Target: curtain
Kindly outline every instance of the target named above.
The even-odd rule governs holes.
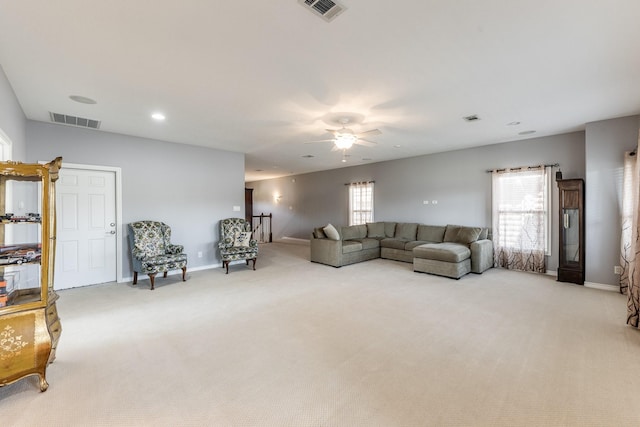
[[[627,295],[629,286],[631,266],[635,264],[634,224],[637,222],[637,212],[639,185],[639,181],[636,157],[635,152],[626,152],[624,159],[623,188],[622,201],[622,216],[621,220],[622,226],[620,264],[622,271],[619,279],[620,293]]]
[[[640,168],[637,161],[637,151],[632,153],[625,153],[623,208],[621,248],[621,263],[623,270],[620,280],[621,292],[628,294],[627,309],[627,324],[634,327],[640,327],[640,266],[637,262],[640,249],[640,219],[638,213],[640,209],[640,199],[639,195],[640,187]]]
[[[368,222],[373,222],[373,208],[374,182],[358,182],[349,184],[349,225],[354,225],[365,224]]]
[[[546,262],[545,255],[548,237],[549,185],[550,168],[541,167],[520,168],[492,171],[492,187],[494,259],[494,266],[510,269],[546,273]]]

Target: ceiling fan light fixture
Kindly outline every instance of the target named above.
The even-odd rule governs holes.
[[[335,144],[339,149],[348,149],[352,147],[355,142],[356,142],[357,138],[354,134],[350,133],[339,133],[336,135]]]

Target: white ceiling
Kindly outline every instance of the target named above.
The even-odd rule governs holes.
[[[640,0],[341,0],[348,9],[330,24],[306,10],[295,0],[246,1],[176,0],[39,0],[0,0],[0,61],[28,119],[50,122],[49,111],[102,120],[101,130],[246,153],[246,180],[249,181],[580,130],[589,122],[640,113]],[[355,146],[344,164],[329,142],[304,144],[330,136],[324,129],[340,127],[326,118],[341,112],[358,113],[366,118],[354,130],[380,129],[384,134],[370,138],[379,144],[373,148]],[[98,100],[96,105],[79,104],[68,97],[75,94]],[[160,110],[168,117],[164,123],[153,122],[149,114]],[[476,113],[481,120],[467,123],[462,118]],[[532,130],[537,132],[523,137],[518,133]]]

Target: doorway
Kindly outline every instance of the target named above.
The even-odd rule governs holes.
[[[120,168],[70,164],[63,163],[56,186],[57,228],[54,287],[57,290],[110,282],[122,281],[122,253]]]

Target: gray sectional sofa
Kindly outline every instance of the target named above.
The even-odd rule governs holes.
[[[480,274],[493,266],[493,245],[487,228],[461,226],[457,225],[438,226],[399,222],[376,222],[367,224],[336,228],[332,226],[317,228],[313,231],[310,242],[310,261],[338,267],[377,258],[383,258],[412,263],[414,271],[439,275],[458,279],[469,272]]]

